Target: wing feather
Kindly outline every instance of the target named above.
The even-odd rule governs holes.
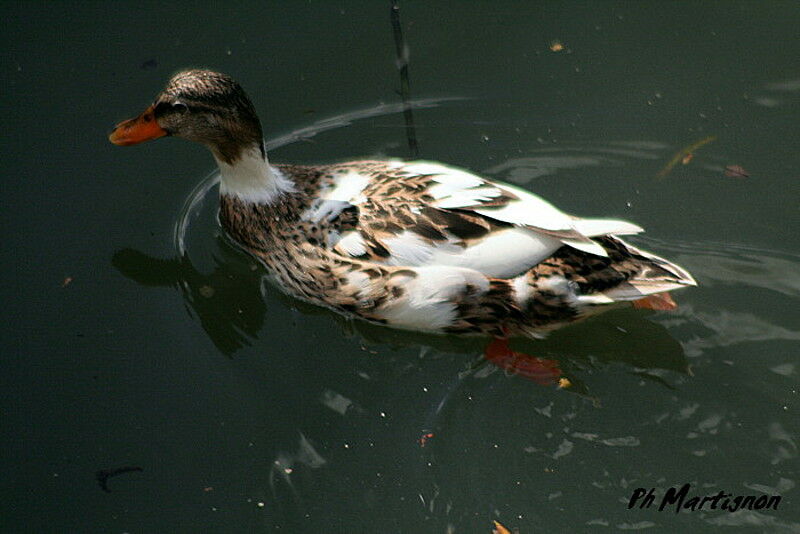
[[[358,204],[359,222],[353,230],[343,233],[335,248],[338,253],[351,256],[364,251],[370,260],[390,265],[441,265],[471,268],[492,277],[504,278],[516,276],[547,258],[564,245],[601,257],[607,257],[605,249],[593,237],[641,233],[641,228],[629,222],[610,219],[580,219],[564,213],[548,202],[525,190],[511,185],[495,183],[467,171],[432,162],[408,162],[392,161],[382,167],[376,162],[345,169],[324,198]]]

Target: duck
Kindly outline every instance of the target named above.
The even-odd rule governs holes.
[[[487,357],[501,360],[520,356],[506,346],[512,336],[541,338],[554,330],[623,305],[654,309],[671,309],[676,305],[667,293],[697,284],[684,268],[621,239],[644,231],[638,225],[618,219],[580,218],[563,212],[549,202],[520,187],[489,179],[462,168],[432,161],[360,160],[318,165],[271,164],[264,147],[262,126],[253,103],[238,83],[226,74],[204,69],[189,69],[176,73],[146,110],[134,118],[118,123],[108,138],[115,145],[128,146],[163,137],[179,137],[208,147],[220,171],[218,223],[237,246],[261,262],[281,289],[295,297],[348,316],[395,328],[432,333],[491,336]]]

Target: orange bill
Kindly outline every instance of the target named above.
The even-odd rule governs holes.
[[[137,144],[146,141],[154,139],[167,135],[167,132],[158,125],[153,113],[153,108],[152,106],[147,109],[138,117],[124,121],[118,124],[109,136],[109,140],[116,145],[125,146]]]

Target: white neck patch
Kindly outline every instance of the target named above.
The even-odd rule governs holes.
[[[294,183],[277,169],[269,165],[267,158],[262,156],[260,148],[256,146],[242,151],[241,156],[231,166],[215,157],[221,174],[220,194],[237,197],[244,202],[264,204],[272,203],[283,194],[296,191]]]

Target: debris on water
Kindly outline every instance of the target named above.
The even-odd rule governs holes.
[[[152,70],[157,68],[158,64],[157,60],[153,58],[146,60],[140,65],[140,69],[147,70]]]
[[[556,40],[552,41],[551,42],[549,48],[552,52],[558,52],[563,51],[565,47],[564,46],[560,41]]]
[[[360,349],[371,354],[378,354],[378,351],[370,349],[362,342],[360,344]]]
[[[565,377],[561,377],[558,382],[558,388],[563,389],[569,388],[572,385],[569,379]]]
[[[690,163],[693,158],[694,157],[692,153],[688,153],[690,154],[686,154],[681,161],[681,163],[684,165],[688,165],[686,164]]]
[[[492,534],[511,534],[513,533],[509,530],[499,522],[495,520],[493,520],[494,528],[493,526]]]
[[[199,288],[199,294],[205,298],[209,298],[213,297],[214,293],[214,289],[210,286],[208,285],[204,285]]]
[[[674,166],[679,162],[681,162],[688,156],[690,156],[689,161],[693,158],[694,153],[700,148],[716,140],[717,136],[713,135],[704,138],[682,149],[674,155],[674,156],[667,164],[657,175],[658,178],[662,178],[669,174]],[[687,160],[684,164],[689,162]]]
[[[66,276],[62,282],[61,287],[64,288],[68,286],[73,280],[73,277],[69,276]]]
[[[424,448],[428,440],[432,439],[435,435],[435,434],[431,432],[426,432],[428,433],[424,433],[417,441],[421,445],[419,446]]]
[[[132,472],[142,472],[144,468],[132,466],[126,466],[124,467],[106,470],[100,470],[95,473],[96,479],[102,490],[107,493],[111,493],[111,491],[106,484],[109,478],[122,474]]]
[[[209,492],[213,491],[214,488],[210,486],[208,487],[204,487],[203,490],[205,492]]]
[[[724,174],[726,177],[739,178],[745,178],[749,177],[749,173],[741,166],[737,165],[730,165],[725,168]]]

